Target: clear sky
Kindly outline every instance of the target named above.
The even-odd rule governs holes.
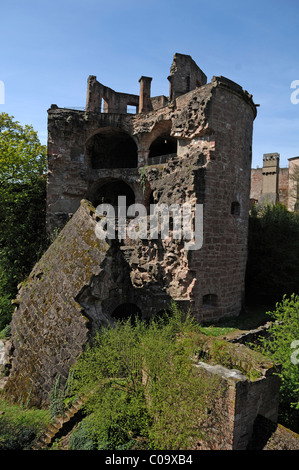
[[[288,166],[288,158],[299,155],[299,104],[291,103],[291,83],[299,78],[299,0],[208,0],[51,0],[9,0],[0,4],[0,82],[5,86],[5,103],[0,105],[0,112],[7,112],[22,124],[32,124],[43,144],[47,143],[47,109],[53,104],[63,107],[85,107],[87,78],[95,74],[100,82],[120,92],[139,94],[139,79],[141,75],[152,77],[152,96],[169,94],[169,83],[167,79],[174,53],[189,54],[208,77],[209,82],[214,75],[222,75],[236,82],[253,95],[254,102],[260,105],[254,127],[252,167],[261,166],[263,153],[280,152],[280,167]]]

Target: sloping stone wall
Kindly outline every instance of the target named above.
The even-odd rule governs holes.
[[[12,367],[4,392],[13,399],[38,406],[49,403],[50,394],[59,376],[62,384],[67,380],[69,369],[79,356],[88,340],[91,340],[99,327],[114,323],[114,310],[121,305],[133,305],[139,309],[141,316],[145,319],[162,310],[167,309],[171,301],[173,285],[169,280],[167,273],[169,266],[169,245],[148,241],[147,245],[141,241],[132,245],[120,244],[118,240],[99,240],[96,235],[96,215],[94,207],[87,201],[83,200],[79,208],[34,268],[28,278],[20,288],[11,325],[12,339]],[[176,268],[181,252],[174,252],[174,258],[170,260]],[[135,272],[138,265],[144,270]],[[159,262],[160,257],[161,266],[158,270]]]
[[[40,405],[49,400],[49,393],[53,388],[55,381],[59,375],[64,382],[68,375],[69,368],[82,350],[82,346],[86,343],[88,335],[88,320],[76,298],[85,286],[90,283],[92,276],[98,275],[101,270],[101,264],[111,248],[109,244],[96,238],[94,231],[95,221],[91,216],[89,205],[83,203],[71,220],[60,233],[57,238],[34,268],[30,275],[21,288],[16,302],[17,306],[12,319],[11,328],[14,352],[13,351],[12,369],[5,389],[9,395],[23,402],[33,405]]]

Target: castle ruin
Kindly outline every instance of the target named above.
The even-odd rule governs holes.
[[[9,393],[33,404],[46,403],[58,375],[65,379],[72,364],[92,334],[100,326],[131,314],[147,319],[168,308],[173,299],[184,309],[190,310],[199,322],[215,320],[227,316],[238,316],[242,310],[246,264],[253,122],[256,116],[256,108],[251,95],[226,77],[213,77],[208,84],[206,76],[189,55],[175,54],[169,76],[169,96],[151,97],[151,77],[140,77],[140,95],[135,95],[117,92],[98,82],[95,76],[88,77],[86,106],[84,110],[60,108],[53,104],[48,111],[48,166],[47,225],[50,232],[63,229],[20,288],[12,323],[13,359],[11,373],[6,386]],[[120,196],[126,197],[126,208],[135,203],[143,205],[149,212],[152,205],[197,204],[202,208],[202,242],[198,249],[187,249],[183,239],[174,238],[170,220],[170,236],[157,238],[99,240],[95,233],[98,221],[96,207],[103,202],[116,207]],[[194,212],[191,221],[196,224]]]

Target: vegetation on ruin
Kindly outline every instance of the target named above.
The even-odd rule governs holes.
[[[171,316],[153,320],[148,324],[141,322],[118,322],[114,328],[101,329],[92,345],[88,347],[74,368],[66,387],[60,389],[58,380],[51,394],[51,405],[48,411],[27,409],[16,405],[10,405],[0,398],[0,449],[27,449],[34,437],[79,394],[92,394],[84,409],[85,417],[71,435],[70,449],[129,449],[133,448],[170,449],[191,448],[203,433],[202,424],[206,411],[221,392],[216,382],[202,381],[194,372],[190,358],[200,350],[199,332],[210,336],[221,336],[213,344],[206,359],[230,367],[236,365],[229,345],[221,337],[244,324],[244,317],[225,319],[217,324],[200,327],[189,317],[183,316],[173,304]],[[281,401],[279,421],[299,432],[299,354],[299,296],[299,214],[288,212],[284,206],[279,204],[252,208],[249,223],[249,248],[246,278],[246,295],[247,307],[251,304],[262,306],[256,318],[265,319],[263,304],[272,306],[267,315],[271,318],[270,339],[263,339],[259,351],[281,365]],[[48,244],[45,231],[46,189],[46,148],[40,144],[37,135],[31,126],[22,126],[11,116],[0,112],[0,338],[7,338],[13,307],[11,303],[17,292],[17,286],[26,278]],[[257,378],[258,368],[253,356],[246,358],[247,366],[238,365],[242,371],[253,379]],[[141,175],[141,184],[145,187],[146,177],[144,168]],[[196,407],[198,415],[193,414]]]
[[[35,131],[28,125],[22,126],[11,116],[5,113],[0,113],[0,246],[0,330],[10,322],[13,307],[11,303],[17,292],[17,286],[28,274],[46,246],[45,218],[46,179],[44,175],[46,170],[46,147],[41,145]]]
[[[152,320],[147,324],[138,320],[117,322],[114,328],[102,328],[72,370],[73,377],[72,390],[75,395],[91,396],[85,407],[85,418],[73,433],[70,442],[70,448],[75,449],[95,448],[100,450],[149,448],[154,449],[192,449],[203,435],[203,422],[207,412],[221,392],[218,379],[202,379],[198,371],[194,369],[190,358],[195,352],[191,334],[198,333],[198,325],[187,315],[182,315],[174,304],[171,313],[162,318]]]

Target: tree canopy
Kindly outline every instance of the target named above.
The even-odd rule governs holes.
[[[10,321],[12,310],[11,301],[17,293],[17,285],[27,276],[40,255],[46,240],[45,229],[46,187],[46,146],[41,145],[37,134],[31,125],[21,126],[13,117],[5,113],[0,113],[0,330]]]
[[[0,113],[0,181],[1,185],[4,183],[31,183],[46,172],[46,146],[41,145],[37,134],[31,125],[21,126],[18,121],[14,121],[14,117],[4,113]]]

